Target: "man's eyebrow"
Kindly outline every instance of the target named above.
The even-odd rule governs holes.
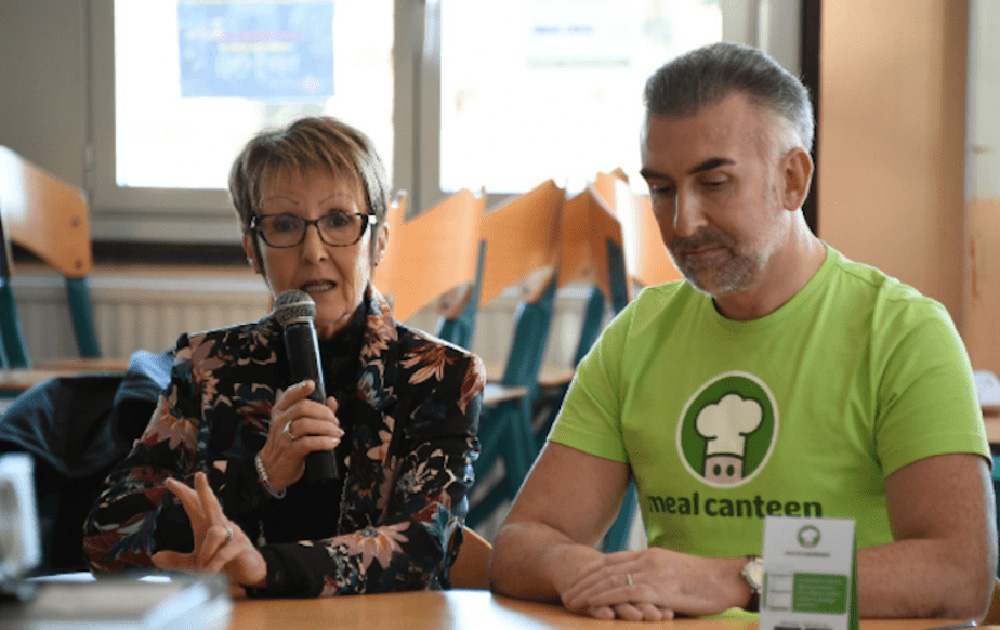
[[[729,158],[714,157],[706,159],[688,171],[688,174],[694,174],[711,170],[724,166],[731,166],[736,164],[735,161]]]
[[[702,172],[709,171],[724,166],[731,166],[737,163],[729,158],[715,157],[706,159],[689,170],[687,174],[696,174]],[[644,168],[640,170],[640,174],[645,180],[654,179],[668,180],[672,179],[667,175],[648,168]]]
[[[647,168],[640,169],[640,174],[643,178],[647,180],[652,179],[669,179],[669,177],[665,175],[652,170]]]

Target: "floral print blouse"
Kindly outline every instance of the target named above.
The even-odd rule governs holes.
[[[151,555],[162,549],[191,550],[194,540],[181,504],[163,485],[170,476],[192,484],[195,472],[206,472],[227,516],[256,541],[268,567],[267,587],[250,594],[273,596],[314,596],[449,587],[448,569],[457,554],[478,445],[476,431],[486,374],[479,357],[394,321],[381,296],[369,286],[354,407],[363,411],[352,420],[351,445],[345,459],[338,521],[322,539],[280,541],[263,523],[280,521],[290,502],[306,500],[290,491],[284,500],[270,497],[259,482],[252,458],[265,442],[275,397],[290,386],[281,327],[270,316],[251,324],[180,336],[170,380],[143,435],[123,462],[110,475],[84,526],[84,550],[93,573],[103,573],[151,565]],[[211,464],[225,459],[225,473]],[[308,513],[311,506],[299,504],[298,511]]]

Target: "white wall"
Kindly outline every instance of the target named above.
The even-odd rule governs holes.
[[[8,146],[50,172],[78,187],[84,187],[84,152],[87,122],[87,69],[85,49],[86,9],[84,0],[0,0],[0,107],[0,144]]]

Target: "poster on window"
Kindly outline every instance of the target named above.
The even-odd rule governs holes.
[[[177,0],[181,97],[238,97],[262,100],[322,100],[333,95],[333,47],[332,42],[333,0]]]
[[[527,49],[527,67],[536,69],[553,68],[628,68],[633,62],[635,43],[640,40],[642,21],[641,8],[636,0],[532,0],[529,6]]]

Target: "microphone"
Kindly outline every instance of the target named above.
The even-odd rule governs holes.
[[[320,364],[317,335],[314,322],[316,308],[315,303],[306,292],[298,290],[288,290],[280,293],[275,300],[274,317],[283,328],[287,359],[290,369],[291,384],[307,380],[314,380],[315,388],[309,398],[324,405],[327,399],[322,371]],[[305,469],[303,480],[309,483],[318,483],[336,480],[340,475],[333,451],[312,451],[305,456]]]

